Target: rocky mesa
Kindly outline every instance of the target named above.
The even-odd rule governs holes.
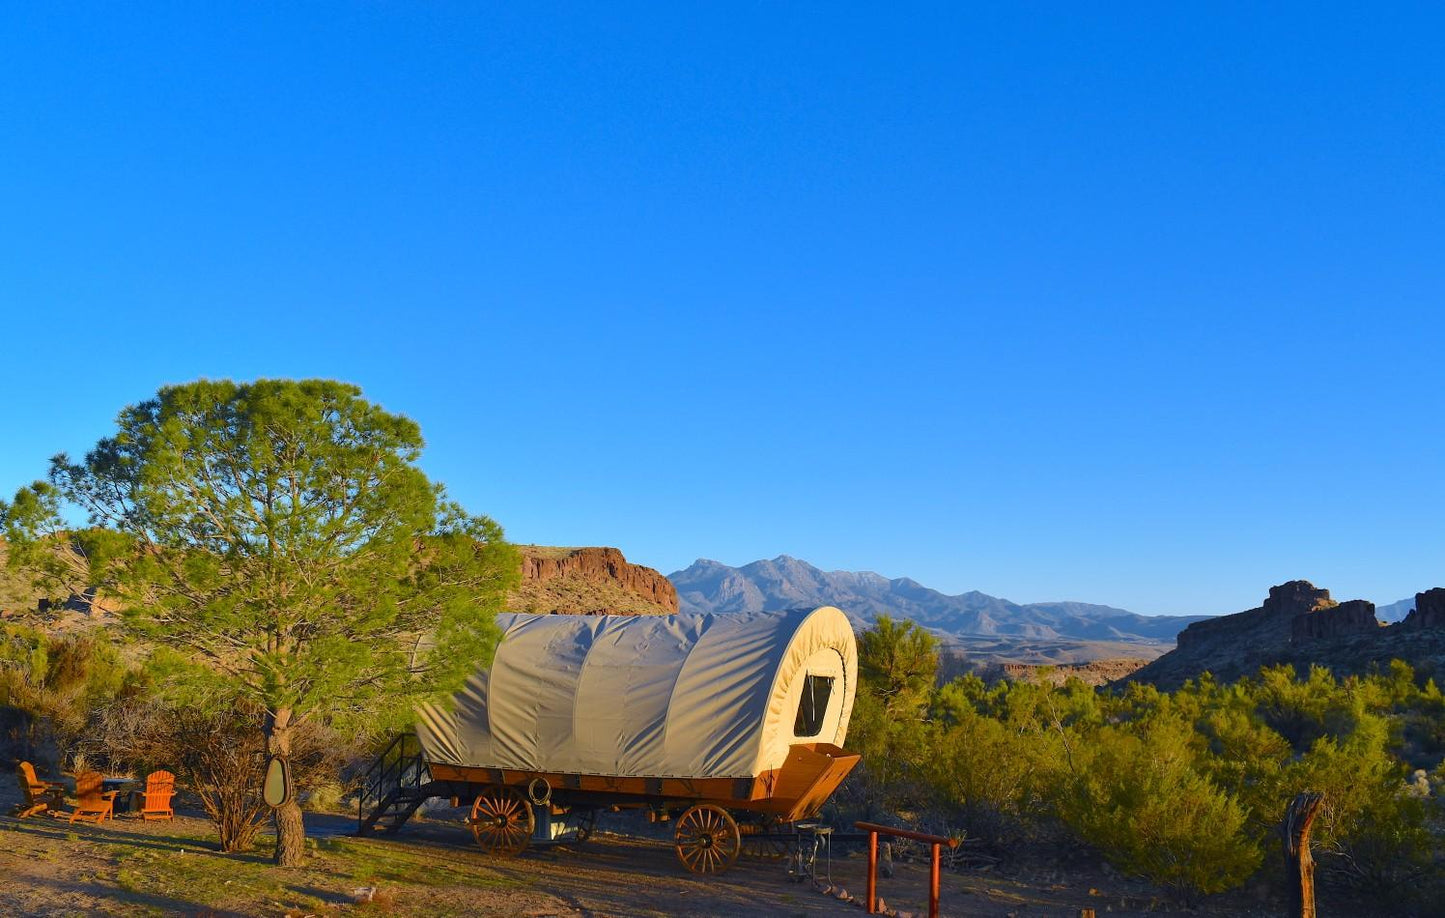
[[[1262,665],[1289,664],[1301,669],[1317,664],[1328,667],[1338,676],[1361,673],[1395,659],[1405,660],[1423,674],[1445,676],[1445,589],[1436,588],[1417,594],[1413,610],[1398,624],[1385,624],[1376,617],[1374,604],[1364,600],[1334,601],[1328,591],[1302,579],[1272,587],[1261,607],[1192,623],[1178,635],[1176,648],[1126,678],[1171,689],[1208,671],[1223,682],[1254,674]]]
[[[619,549],[610,547],[557,547],[522,545],[522,581],[509,598],[509,609],[521,612],[594,615],[601,614],[675,614],[679,607],[678,594],[670,580],[654,569],[628,562]]]

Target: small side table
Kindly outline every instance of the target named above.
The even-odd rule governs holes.
[[[819,880],[816,862],[821,852],[824,858],[824,878],[828,884],[832,886],[831,873],[831,838],[833,827],[822,823],[811,822],[796,824],[797,836],[795,853],[789,872],[798,880],[806,879]]]
[[[142,788],[141,782],[128,778],[105,778],[102,783],[102,789],[106,792],[115,792],[113,812],[117,814],[130,814],[135,812],[139,809],[136,798]]]

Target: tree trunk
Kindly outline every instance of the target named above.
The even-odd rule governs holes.
[[[1290,894],[1290,918],[1316,918],[1314,883],[1314,863],[1310,849],[1309,834],[1317,812],[1323,800],[1322,795],[1317,793],[1300,793],[1289,805],[1281,830],[1283,836]]]
[[[305,832],[302,813],[295,796],[295,787],[290,785],[291,776],[289,767],[287,773],[288,786],[287,801],[281,806],[274,809],[276,845],[272,862],[279,866],[301,866],[304,858],[305,844]],[[292,712],[284,707],[276,711],[274,715],[267,717],[265,727],[268,755],[274,755],[289,759],[291,748],[290,743]]]

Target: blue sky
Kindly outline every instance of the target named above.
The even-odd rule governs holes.
[[[1026,601],[1075,598],[1150,612],[1229,612],[1257,604],[1271,584],[1298,577],[1383,604],[1445,582],[1445,433],[1440,365],[1445,336],[1445,17],[1429,5],[1198,4],[848,6],[836,4],[369,4],[99,4],[7,6],[0,36],[0,432],[0,492],[33,479],[56,450],[85,451],[124,405],[193,377],[330,376],[358,382],[373,399],[419,420],[430,443],[425,466],[474,511],[491,513],[521,542],[619,545],[632,559],[670,572],[702,555],[735,564],[780,554]]]

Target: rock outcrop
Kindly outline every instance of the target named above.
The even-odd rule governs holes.
[[[607,547],[561,548],[541,546],[519,546],[522,553],[522,582],[510,598],[510,608],[516,611],[571,614],[669,614],[679,611],[677,593],[671,582],[657,570],[628,562],[619,549]]]
[[[1406,616],[1402,623],[1410,630],[1425,629],[1445,629],[1445,588],[1435,588],[1416,595],[1414,610]]]
[[[1445,677],[1445,589],[1433,589],[1417,595],[1415,611],[1399,624],[1384,625],[1377,620],[1373,603],[1362,600],[1334,602],[1327,591],[1301,579],[1273,587],[1261,607],[1192,624],[1179,635],[1176,648],[1126,678],[1130,681],[1145,681],[1168,689],[1208,672],[1224,682],[1254,674],[1263,666],[1289,664],[1303,670],[1314,664],[1326,666],[1339,675],[1364,672],[1395,659],[1404,660],[1425,674]]]
[[[1336,605],[1327,589],[1318,588],[1308,581],[1297,580],[1273,587],[1261,607],[1238,613],[1208,619],[1191,624],[1178,635],[1176,652],[1186,651],[1183,656],[1212,655],[1220,649],[1246,641],[1256,644],[1262,643],[1271,645],[1287,641],[1291,638],[1293,620],[1297,616]]]
[[[1364,600],[1352,600],[1340,604],[1319,608],[1294,616],[1291,626],[1291,640],[1296,642],[1317,639],[1328,639],[1378,630],[1381,626],[1375,614],[1375,604]]]

